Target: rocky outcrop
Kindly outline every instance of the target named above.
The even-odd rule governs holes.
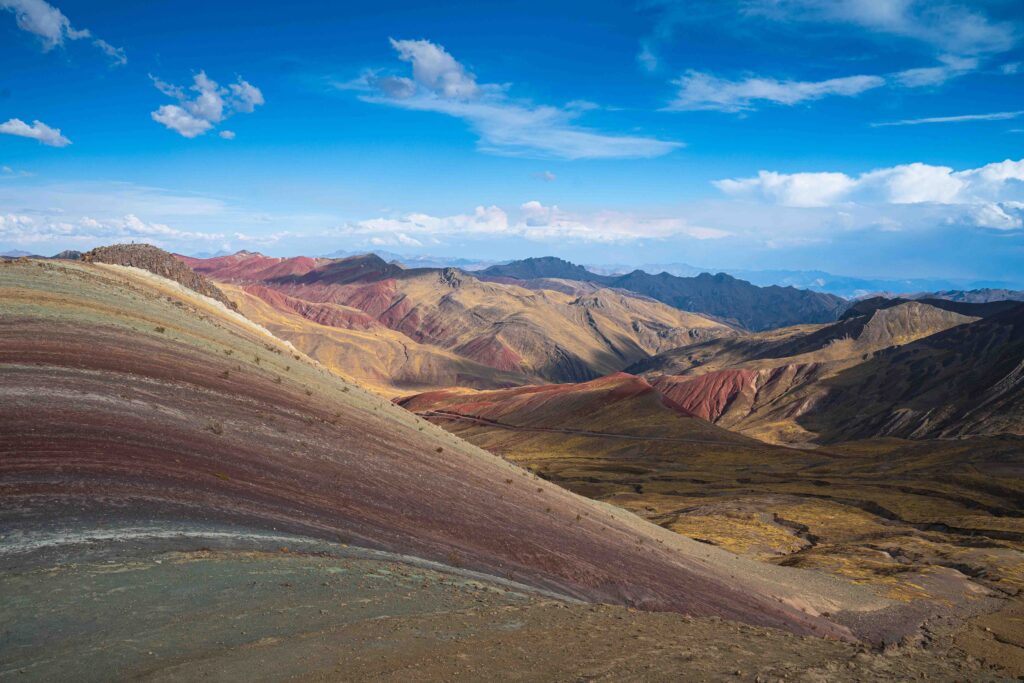
[[[81,255],[81,261],[93,263],[104,263],[139,268],[176,282],[187,288],[216,300],[231,308],[236,306],[208,278],[194,271],[173,255],[152,245],[144,244],[119,244],[94,249]]]

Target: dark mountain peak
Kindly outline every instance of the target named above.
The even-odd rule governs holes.
[[[300,283],[347,284],[359,282],[367,282],[396,277],[406,272],[402,266],[387,262],[376,254],[370,253],[331,261],[303,274],[282,276],[271,281],[281,283],[293,282]]]
[[[897,298],[890,298],[882,296],[875,296],[868,298],[862,299],[851,304],[842,315],[839,319],[846,319],[868,315],[872,314],[879,310],[893,307],[907,302],[907,299]]]
[[[601,281],[603,277],[590,272],[585,268],[560,258],[551,256],[533,257],[512,262],[507,264],[491,266],[480,272],[487,276],[511,277],[519,279],[553,278],[589,281]]]

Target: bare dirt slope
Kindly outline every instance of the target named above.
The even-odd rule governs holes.
[[[224,548],[182,552],[152,544],[113,543],[51,550],[34,564],[0,574],[0,621],[6,625],[0,655],[0,681],[111,680],[180,681],[542,681],[761,680],[848,681],[878,680],[983,681],[1005,680],[1001,673],[954,651],[942,655],[913,648],[893,648],[882,654],[860,646],[719,620],[555,600],[519,586],[498,584],[462,573],[412,565],[395,559],[316,545],[243,551]]]

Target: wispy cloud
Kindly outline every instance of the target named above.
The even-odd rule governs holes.
[[[997,121],[1014,119],[1024,115],[1024,110],[1000,112],[951,116],[909,119],[887,122],[880,122],[869,124],[873,127],[882,127],[916,125],[940,123],[953,123],[979,121]]]
[[[680,88],[676,97],[665,109],[672,111],[710,110],[715,111],[736,112],[754,109],[756,102],[769,102],[782,105],[793,105],[832,96],[855,96],[872,89],[885,85],[885,79],[877,76],[859,75],[820,81],[781,81],[769,78],[753,77],[737,81],[730,81],[697,71],[691,70],[673,83]]]
[[[236,112],[251,113],[256,107],[265,103],[264,97],[259,89],[240,78],[225,89],[208,77],[203,70],[193,77],[194,84],[188,89],[196,94],[192,98],[184,88],[167,83],[156,77],[150,76],[156,88],[162,93],[177,100],[179,104],[163,105],[151,113],[151,119],[187,138],[194,138],[207,132]],[[235,135],[232,131],[222,131],[221,138],[233,139]]]
[[[6,9],[14,14],[17,27],[40,38],[44,51],[49,51],[56,47],[64,45],[66,41],[75,41],[85,39],[92,39],[92,43],[112,60],[113,65],[123,65],[127,63],[127,58],[124,50],[116,47],[104,40],[94,37],[88,29],[75,29],[68,18],[57,8],[42,0],[0,0],[0,9]]]
[[[30,177],[34,174],[23,170],[19,170],[6,165],[0,167],[0,179],[9,179]]]
[[[507,95],[507,86],[479,83],[475,76],[441,46],[425,40],[391,40],[400,59],[412,65],[412,77],[369,72],[354,81],[335,84],[339,89],[363,91],[363,101],[411,110],[442,113],[466,121],[479,137],[479,149],[500,154],[578,159],[611,158],[645,158],[661,156],[681,147],[682,143],[641,136],[608,134],[576,125],[575,120],[586,109],[575,106],[552,107],[514,101]]]
[[[5,134],[34,139],[47,146],[60,147],[65,147],[71,144],[71,140],[64,136],[59,129],[52,128],[39,120],[35,120],[31,125],[17,118],[13,118],[0,124],[0,134]]]
[[[752,110],[761,102],[787,106],[834,96],[850,97],[884,86],[904,88],[935,87],[978,70],[983,60],[1012,49],[1021,41],[1021,22],[993,20],[980,8],[963,3],[939,0],[725,0],[719,2],[685,2],[681,0],[648,0],[643,5],[654,12],[656,20],[654,33],[642,41],[638,59],[645,68],[659,64],[653,46],[670,38],[678,26],[700,22],[713,26],[730,26],[738,20],[766,20],[784,24],[814,23],[847,25],[862,30],[867,35],[898,36],[934,47],[937,63],[883,74],[860,74],[821,80],[779,79],[759,74],[730,79],[698,70],[689,70],[672,83],[679,88],[676,98],[665,108],[671,110],[711,110],[731,112]],[[1008,75],[1015,74],[1020,65],[1013,61],[1000,67],[999,72]]]
[[[883,75],[856,75],[817,81],[779,80],[770,77],[752,76],[738,80],[729,80],[691,69],[672,83],[680,88],[675,98],[664,109],[671,111],[705,110],[729,112],[750,111],[765,102],[778,105],[789,106],[835,96],[852,97],[883,86],[913,88],[938,86],[978,69],[978,59],[945,55],[940,58],[940,66],[916,68]]]
[[[898,72],[890,76],[891,82],[900,86],[913,88],[939,86],[954,78],[967,74],[977,69],[979,65],[979,60],[973,57],[969,58],[952,55],[943,55],[939,57],[940,65],[936,66],[909,69]]]

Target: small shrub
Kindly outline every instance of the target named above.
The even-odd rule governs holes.
[[[158,326],[153,329],[158,333],[164,334],[166,330],[165,327],[159,326]]]

